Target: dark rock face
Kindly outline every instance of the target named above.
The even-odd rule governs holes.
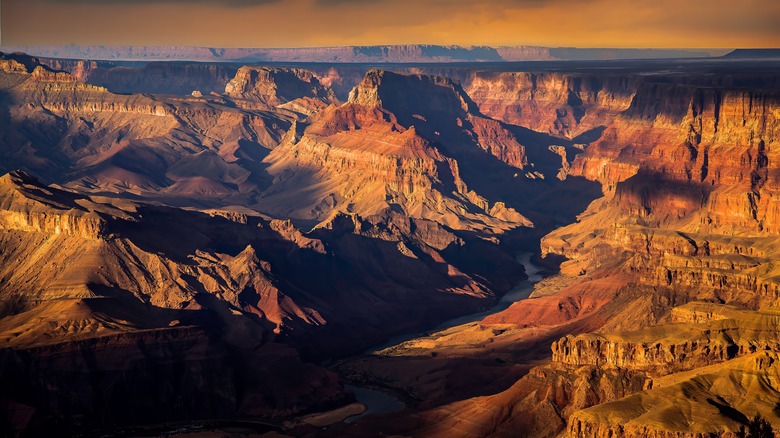
[[[171,328],[124,333],[61,344],[23,349],[1,349],[3,395],[7,404],[4,410],[5,420],[13,430],[23,430],[29,434],[74,433],[86,429],[110,429],[125,425],[153,424],[209,418],[231,418],[237,416],[280,417],[349,400],[340,390],[337,377],[313,366],[302,364],[292,350],[286,351],[280,346],[268,345],[258,350],[242,349],[214,339],[201,328]],[[302,380],[317,390],[299,388]]]

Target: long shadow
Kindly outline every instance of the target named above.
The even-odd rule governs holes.
[[[10,95],[6,90],[0,89],[0,142],[3,146],[4,152],[8,150],[11,146],[9,136],[11,129],[11,122],[10,107],[13,101]],[[0,164],[0,173],[4,174],[10,171],[14,170],[19,167],[9,157],[5,157],[6,153],[3,153],[4,158]]]
[[[619,204],[621,208],[631,210],[640,217],[647,218],[660,206],[671,215],[683,217],[699,209],[708,202],[711,191],[715,188],[710,184],[705,182],[687,181],[671,178],[664,174],[642,170],[637,174],[618,184],[615,191],[615,199]],[[655,220],[664,220],[661,216]]]
[[[533,220],[536,226],[548,231],[560,225],[573,222],[577,214],[581,213],[591,202],[602,195],[600,184],[579,178],[570,178],[562,182],[555,177],[562,165],[561,156],[549,150],[549,146],[561,146],[565,148],[569,162],[581,150],[573,147],[574,141],[554,137],[518,126],[501,124],[501,128],[509,131],[525,149],[530,165],[522,170],[509,165],[483,150],[476,142],[468,117],[483,118],[477,106],[463,90],[461,86],[443,79],[387,74],[383,77],[384,89],[403,88],[403,93],[384,92],[381,96],[383,107],[395,115],[400,123],[407,127],[414,126],[420,134],[429,139],[448,156],[457,159],[462,178],[469,187],[493,203],[501,201]],[[603,129],[597,128],[580,137],[578,142],[599,137]],[[545,175],[545,179],[531,178],[536,171]]]
[[[439,252],[445,259],[437,259],[424,244],[411,237],[414,229],[425,227],[425,233],[438,233],[456,240],[454,232],[429,221],[401,218],[391,224],[381,216],[364,219],[360,225],[368,233],[393,233],[396,226],[406,220],[411,228],[405,235],[398,235],[388,240],[354,234],[356,224],[347,216],[335,219],[329,229],[318,229],[309,234],[310,243],[296,243],[294,236],[284,236],[257,217],[246,218],[246,223],[237,223],[223,217],[166,207],[140,206],[133,220],[112,220],[107,228],[116,236],[128,239],[144,251],[157,254],[179,263],[196,266],[192,258],[200,251],[234,257],[250,246],[260,260],[270,263],[271,271],[254,275],[269,275],[281,293],[302,309],[313,309],[327,322],[318,326],[300,316],[290,315],[283,338],[300,349],[304,356],[313,360],[351,354],[395,334],[480,309],[490,304],[491,299],[450,293],[452,288],[469,289],[473,277],[497,291],[507,290],[522,277],[522,269],[509,254],[475,236],[461,236],[464,243]],[[257,292],[239,295],[244,307],[260,306]],[[404,241],[415,256],[405,256],[398,251],[398,241]],[[456,266],[470,277],[451,276],[449,265]],[[188,282],[197,290],[198,281],[192,277]]]
[[[572,139],[572,143],[577,144],[585,144],[589,143],[594,142],[600,138],[605,130],[606,130],[606,126],[598,126],[593,128],[578,135]]]
[[[269,374],[258,374],[261,364],[281,360],[268,345],[271,327],[261,319],[231,314],[224,304],[210,300],[199,300],[201,308],[196,310],[160,308],[143,302],[128,291],[94,284],[90,288],[101,297],[81,300],[90,310],[90,318],[129,325],[132,329],[25,349],[0,348],[0,393],[6,402],[0,411],[7,429],[18,433],[21,429],[27,436],[62,436],[114,431],[126,425],[139,425],[213,418],[235,418],[249,404],[258,409],[269,409],[262,400],[280,396],[269,390],[274,373],[284,369],[300,367],[293,356],[283,360],[290,364],[264,365]],[[245,329],[248,345],[237,345],[226,336],[237,324]],[[12,413],[25,406],[36,408],[26,422],[18,423]]]
[[[102,65],[89,73],[88,82],[96,85],[103,86],[116,93],[127,94],[143,93],[188,95],[197,89],[207,95],[210,91],[223,92],[226,84],[234,77],[238,69],[236,65],[221,63],[152,62],[129,66],[124,62],[122,66]]]
[[[13,94],[6,90],[0,89],[0,144],[3,149],[0,154],[3,158],[0,168],[1,173],[23,168],[36,172],[45,182],[55,182],[70,165],[71,161],[57,146],[65,137],[66,125],[64,121],[42,108],[37,108],[21,120],[13,117],[10,111],[11,107],[23,105],[27,102],[18,102]],[[74,137],[74,143],[78,144],[84,138]],[[22,149],[26,144],[29,149]]]

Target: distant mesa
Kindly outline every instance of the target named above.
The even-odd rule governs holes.
[[[618,60],[641,59],[686,58],[705,58],[713,55],[709,52],[702,50],[697,51],[680,49],[644,49],[622,48],[583,48],[550,48],[549,52],[552,57],[559,60]]]
[[[68,59],[112,60],[118,61],[137,60],[160,60],[238,62],[384,63],[438,63],[461,62],[499,62],[577,60],[639,59],[662,58],[699,58],[721,54],[702,50],[598,48],[552,48],[537,46],[504,46],[500,47],[474,46],[469,47],[419,44],[404,45],[354,46],[307,48],[224,48],[157,46],[4,46],[0,48],[3,52],[23,52],[42,57]]]
[[[723,56],[723,58],[744,59],[761,59],[780,58],[780,48],[761,48],[757,49],[737,49]]]

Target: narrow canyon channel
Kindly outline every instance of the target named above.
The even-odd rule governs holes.
[[[365,356],[395,345],[420,337],[461,325],[479,321],[491,314],[497,313],[506,309],[513,303],[528,298],[534,289],[535,284],[543,279],[543,268],[535,264],[531,260],[533,253],[528,252],[517,255],[516,260],[525,267],[528,278],[518,284],[508,292],[492,307],[485,311],[460,316],[446,321],[433,328],[403,334],[395,337],[380,345],[372,347],[364,352]],[[380,414],[396,412],[404,408],[405,404],[392,393],[372,388],[361,387],[353,384],[344,386],[354,393],[357,401],[367,408],[364,412],[349,417],[343,420],[347,423],[352,423],[369,414]]]

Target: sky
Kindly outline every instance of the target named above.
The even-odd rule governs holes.
[[[397,44],[512,45],[537,45],[557,47],[722,48],[759,47],[780,47],[780,0],[400,0],[0,0],[2,45],[173,45],[223,47],[302,47]]]

